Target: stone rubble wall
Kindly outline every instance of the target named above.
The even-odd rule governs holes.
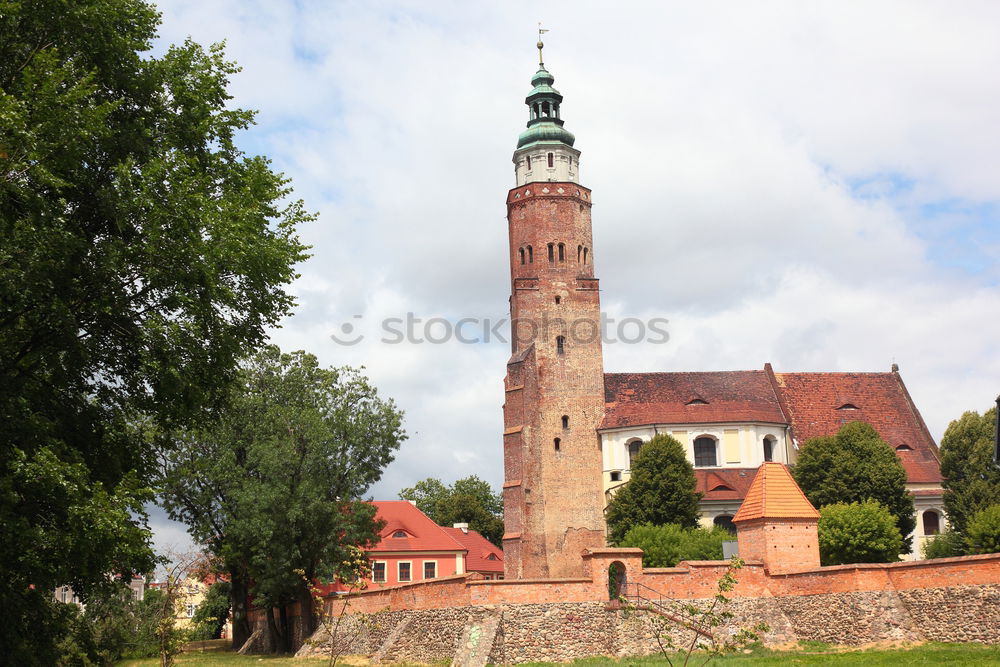
[[[658,651],[657,631],[669,633],[678,644],[690,643],[692,632],[647,611],[609,609],[606,602],[570,602],[564,603],[514,604],[458,607],[424,610],[404,610],[352,615],[344,630],[354,627],[351,623],[364,623],[367,630],[356,635],[350,648],[342,652],[377,656],[381,662],[413,661],[426,662],[449,660],[459,656],[470,624],[483,624],[492,616],[500,619],[489,657],[490,663],[509,664],[537,661],[567,661],[589,656],[638,656]],[[722,639],[742,628],[764,621],[771,629],[762,637],[766,645],[805,640],[851,645],[890,640],[974,641],[1000,644],[1000,583],[897,591],[865,591],[812,595],[733,599],[727,607],[734,619],[714,630]],[[313,637],[297,655],[322,655],[329,638]],[[692,604],[709,605],[712,600],[695,600]],[[392,629],[403,626],[401,633]]]

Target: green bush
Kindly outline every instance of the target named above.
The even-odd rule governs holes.
[[[832,504],[821,508],[818,526],[818,534],[821,562],[824,566],[854,563],[876,563],[897,561],[903,544],[896,520],[886,507],[873,499],[862,502]]]
[[[230,611],[230,583],[226,581],[217,581],[209,587],[204,599],[196,609],[192,620],[191,641],[216,639],[220,638],[222,630]]]
[[[983,509],[972,516],[968,523],[966,540],[969,548],[969,552],[974,554],[995,553],[1000,553],[1000,503]]]
[[[923,558],[928,559],[946,558],[960,556],[966,554],[966,545],[964,537],[958,533],[949,529],[934,536],[925,542],[923,548]]]
[[[719,560],[723,559],[722,542],[735,539],[733,535],[723,528],[715,527],[711,529],[701,528],[683,528],[676,524],[655,525],[643,524],[632,528],[627,532],[621,543],[622,547],[637,547],[643,549],[643,567],[672,567],[682,560]]]

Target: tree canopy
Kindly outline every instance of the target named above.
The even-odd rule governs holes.
[[[413,501],[417,507],[436,523],[443,526],[451,526],[457,523],[468,523],[470,528],[478,532],[495,545],[501,546],[504,529],[502,500],[499,494],[495,493],[489,483],[473,475],[456,481],[449,487],[436,478],[427,478],[418,482],[414,486],[403,489],[399,494],[400,499]]]
[[[716,526],[709,528],[683,528],[676,524],[658,525],[644,524],[632,527],[626,534],[618,546],[642,548],[643,552],[643,567],[674,567],[682,560],[723,560],[723,542],[734,540],[734,536],[727,529]]]
[[[912,539],[908,536],[916,526],[913,497],[906,488],[907,475],[897,454],[879,435],[872,426],[864,422],[855,421],[845,424],[835,435],[809,439],[803,445],[797,462],[792,469],[793,477],[812,504],[820,510],[827,505],[877,500],[894,516],[900,533],[904,537],[903,546],[904,552],[910,552]]]
[[[261,606],[281,607],[297,600],[310,610],[312,581],[332,579],[338,572],[350,545],[367,545],[378,540],[374,506],[359,499],[380,476],[405,437],[401,413],[391,400],[382,399],[361,372],[350,368],[322,368],[315,357],[302,351],[284,355],[272,345],[243,363],[228,402],[210,425],[170,433],[175,444],[165,450],[163,461],[163,502],[171,517],[187,524],[193,537],[217,556],[230,576],[234,619],[234,644],[240,644],[246,631],[244,602],[249,588]],[[280,645],[288,639],[286,628],[271,627]],[[312,617],[306,614],[307,631],[312,629]]]
[[[145,424],[168,427],[192,422],[215,403],[232,377],[237,358],[263,341],[265,329],[287,315],[294,301],[285,288],[296,276],[293,266],[307,256],[294,228],[311,217],[290,197],[289,183],[260,157],[246,157],[233,142],[237,133],[252,124],[253,113],[229,106],[228,78],[238,70],[216,45],[207,50],[189,41],[155,57],[148,53],[160,19],[152,5],[139,0],[0,2],[0,314],[0,599],[0,644],[16,664],[46,663],[54,637],[46,628],[52,613],[43,599],[56,585],[71,584],[85,601],[108,590],[109,575],[152,571],[153,563],[144,511],[154,454]]]
[[[620,544],[630,529],[643,524],[661,525],[676,524],[684,528],[698,527],[698,504],[702,494],[695,492],[696,482],[693,467],[686,457],[683,446],[669,435],[658,434],[642,446],[632,465],[631,479],[615,495],[607,509],[608,537],[613,544]]]
[[[981,415],[974,411],[965,412],[960,418],[951,422],[942,437],[940,451],[943,486],[945,490],[944,503],[950,526],[956,531],[964,535],[972,515],[994,504],[1000,504],[1000,469],[994,464],[993,455],[996,412],[995,406]]]
[[[829,504],[821,508],[818,526],[818,536],[821,564],[825,566],[855,563],[885,563],[898,561],[902,543],[902,538],[894,517],[879,501],[868,500],[861,502]]]

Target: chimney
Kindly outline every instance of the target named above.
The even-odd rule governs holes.
[[[469,524],[467,523],[454,523],[453,528],[461,529],[464,533],[468,533],[469,529]]]

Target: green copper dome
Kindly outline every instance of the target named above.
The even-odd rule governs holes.
[[[560,143],[572,147],[575,141],[574,135],[563,127],[563,121],[560,117],[560,107],[563,97],[552,85],[554,81],[552,74],[545,69],[544,64],[539,63],[539,69],[531,78],[532,89],[524,101],[529,108],[529,119],[526,130],[519,135],[517,149],[539,142]]]

